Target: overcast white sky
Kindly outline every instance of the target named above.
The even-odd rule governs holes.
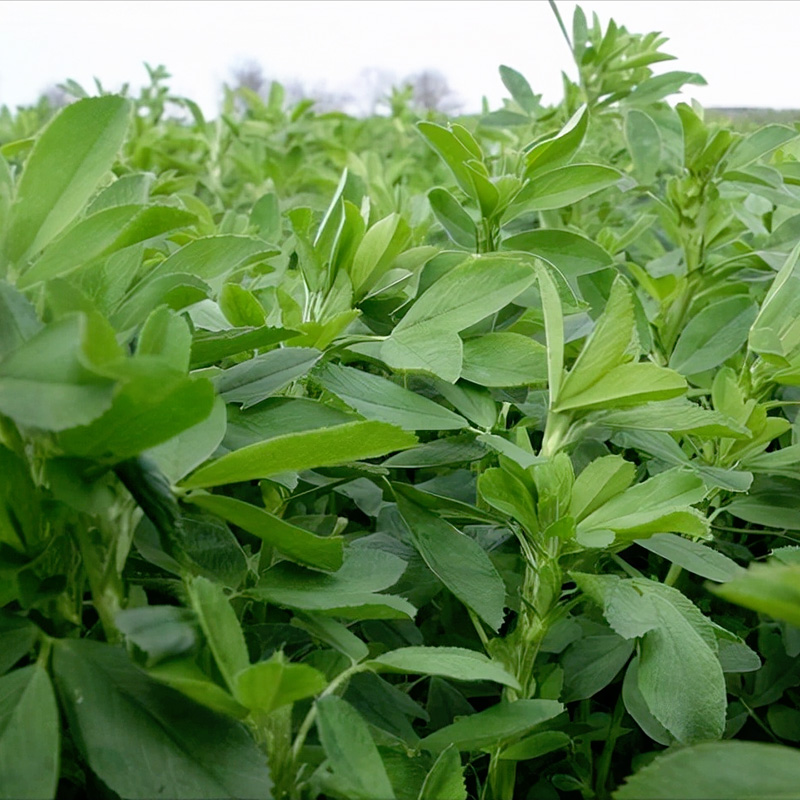
[[[355,88],[362,68],[377,67],[401,77],[428,67],[442,71],[468,111],[477,110],[484,94],[496,108],[506,94],[496,68],[503,63],[520,70],[548,103],[560,99],[560,70],[574,74],[570,55],[546,0],[239,0],[0,0],[0,106],[32,103],[43,89],[71,77],[91,89],[94,75],[112,90],[127,81],[136,88],[147,78],[142,63],[165,64],[172,73],[172,91],[196,99],[208,114],[217,113],[221,83],[229,81],[235,65],[256,60],[269,78],[302,80],[307,86],[343,91]],[[779,0],[589,0],[580,4],[588,14],[595,10],[605,23],[611,17],[633,32],[661,31],[671,39],[665,49],[679,59],[657,67],[700,72],[709,84],[690,91],[704,106],[736,106],[800,108],[797,60],[800,2]],[[557,0],[569,28],[575,0]]]

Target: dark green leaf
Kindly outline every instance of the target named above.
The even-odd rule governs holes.
[[[436,515],[405,498],[401,485],[395,484],[398,507],[412,534],[415,546],[431,570],[457,598],[480,617],[496,632],[504,620],[505,591],[503,581],[486,553],[479,544]]]
[[[5,800],[38,800],[55,797],[59,774],[59,718],[55,695],[49,676],[39,664],[12,671],[0,679],[0,799]]]
[[[265,760],[244,727],[189,700],[179,693],[155,681],[132,665],[123,650],[94,641],[62,639],[54,643],[54,668],[58,690],[74,740],[91,768],[105,784],[124,798],[145,800],[162,795],[166,797],[191,797],[200,800],[214,800],[221,797],[270,798],[272,784]]]

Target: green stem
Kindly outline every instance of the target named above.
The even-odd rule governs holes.
[[[302,722],[299,729],[292,747],[292,763],[296,765],[306,738],[316,718],[316,701],[311,707]],[[357,673],[367,670],[369,667],[364,664],[355,664],[338,675],[316,699],[319,700],[326,696],[333,694],[339,687]]]
[[[673,563],[670,567],[666,576],[663,583],[667,586],[673,587],[682,572],[682,568],[678,565]]]
[[[610,797],[607,787],[613,753],[622,729],[621,723],[625,710],[623,699],[620,693],[609,727],[609,733],[597,765],[595,781],[595,792],[597,800],[605,800]]]
[[[544,457],[551,457],[557,453],[567,440],[570,426],[570,417],[565,414],[551,411],[548,412],[540,455]]]

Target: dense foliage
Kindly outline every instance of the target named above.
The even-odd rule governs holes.
[[[398,92],[389,117],[360,119],[285,104],[277,83],[266,98],[245,89],[228,91],[221,117],[209,122],[192,101],[170,98],[162,69],[138,98],[103,93],[72,102],[43,126],[47,103],[0,119],[0,798],[217,798],[457,800],[795,797],[800,787],[800,442],[800,127],[773,124],[745,134],[705,121],[702,107],[666,100],[699,76],[678,70],[652,74],[665,39],[592,23],[578,10],[567,38],[580,70],[558,106],[547,108],[518,71],[500,67],[510,97],[502,109],[456,120],[417,117]]]

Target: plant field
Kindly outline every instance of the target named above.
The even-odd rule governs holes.
[[[504,65],[505,107],[455,119],[416,112],[403,90],[392,94],[390,116],[360,119],[285,103],[280,84],[265,95],[228,89],[220,118],[208,121],[194,102],[171,96],[161,67],[138,98],[69,86],[77,99],[53,115],[45,103],[0,117],[0,799],[491,800],[733,800],[800,796],[800,123],[737,131],[674,95],[701,76],[681,70],[653,72],[666,39],[587,19],[580,10],[562,25],[580,74],[557,106],[544,106],[523,75]]]

